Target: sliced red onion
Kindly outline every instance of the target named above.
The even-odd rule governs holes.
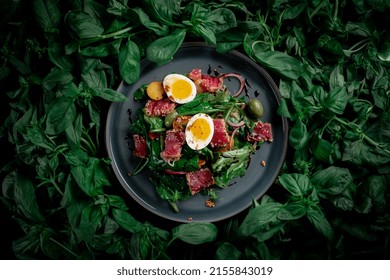
[[[184,171],[176,171],[169,169],[165,169],[165,173],[171,175],[184,175],[188,172]]]
[[[229,77],[233,77],[238,79],[240,82],[240,87],[236,93],[232,95],[234,96],[232,97],[238,97],[242,92],[245,86],[245,79],[242,75],[235,73],[225,73],[220,75],[219,78],[224,79]]]
[[[235,123],[229,120],[226,120],[226,123],[230,126],[234,128],[238,128],[243,126],[244,124],[245,126],[245,122],[243,121],[241,121],[237,123]]]
[[[234,137],[237,132],[239,128],[240,127],[236,127],[233,131],[230,138],[230,147],[234,146],[233,145]]]

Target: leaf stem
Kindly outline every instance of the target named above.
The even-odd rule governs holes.
[[[50,237],[49,240],[50,240],[65,250],[72,255],[77,258],[79,258],[79,256],[72,251],[56,240],[54,238]]]
[[[126,33],[132,30],[134,27],[131,26],[111,33],[99,35],[95,36],[97,37],[89,38],[80,41],[80,46],[84,46],[100,41],[118,36]]]
[[[57,191],[63,196],[64,196],[64,193],[63,192],[53,179],[48,179],[50,178],[46,179],[36,186],[38,188],[46,184],[52,184]]]
[[[334,12],[333,21],[337,21],[338,16],[339,4],[339,0],[336,0],[335,3],[335,10]]]
[[[384,148],[383,147],[381,144],[372,139],[364,133],[358,125],[354,123],[348,122],[345,121],[337,117],[332,118],[348,128],[358,130],[362,138],[363,139],[367,142],[373,146],[380,148],[386,153],[390,155],[390,151]]]
[[[149,158],[146,158],[145,161],[141,160],[136,167],[133,173],[128,172],[130,173],[128,174],[131,174],[131,176],[134,176],[138,174],[146,167],[149,162]]]
[[[173,209],[175,213],[179,213],[179,209],[176,203],[174,202],[169,200],[169,203],[170,205]]]
[[[114,37],[120,35],[121,35],[128,32],[132,30],[134,28],[131,26],[128,27],[121,30],[106,34],[102,35],[101,35],[96,36],[102,40]]]
[[[309,16],[310,20],[321,10],[327,0],[323,0],[313,11]]]
[[[88,148],[92,154],[96,154],[97,149],[95,144],[92,140],[88,133],[84,130],[82,130],[82,132],[86,138],[85,140],[82,136],[80,140],[80,141],[84,143]]]
[[[51,181],[51,182],[57,191],[63,196],[64,196],[64,193],[57,184],[54,180],[53,178]]]
[[[362,49],[367,45],[369,40],[371,39],[369,38],[367,38],[358,42],[352,46],[347,50],[346,51],[350,53],[356,52],[361,50]]]

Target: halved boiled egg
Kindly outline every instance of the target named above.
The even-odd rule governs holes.
[[[214,133],[214,124],[212,119],[208,114],[200,113],[193,116],[189,121],[186,127],[185,134],[186,141],[189,146],[194,150],[199,150],[205,148],[211,141],[213,137]]]
[[[193,81],[187,77],[183,75],[179,74],[168,74],[163,80],[163,86],[166,93],[169,99],[174,102],[181,104],[187,103],[193,100],[196,96],[197,90],[196,92],[196,87]]]

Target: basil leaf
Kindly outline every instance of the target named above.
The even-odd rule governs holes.
[[[130,40],[128,40],[125,46],[120,50],[118,58],[119,60],[119,71],[123,80],[127,83],[131,84],[135,82],[139,79],[140,75],[140,52],[138,47],[136,43]]]
[[[265,204],[262,204],[251,210],[245,218],[239,228],[239,233],[238,231],[240,237],[246,237],[251,236],[256,238],[260,242],[264,241],[270,238],[280,230],[283,226],[285,222],[278,219],[277,217],[279,212],[283,206],[282,204],[275,202],[270,202]]]
[[[289,135],[289,142],[292,147],[297,150],[300,150],[304,148],[307,144],[309,140],[309,135],[305,124],[299,119],[297,119],[294,125],[291,129]]]
[[[123,102],[128,100],[128,98],[122,94],[116,91],[109,88],[95,88],[93,89],[94,95],[95,95],[100,97],[106,100],[114,102]]]
[[[303,174],[299,174],[295,173],[297,174],[284,174],[280,176],[279,177],[279,181],[282,186],[294,196],[302,198],[308,195],[309,192],[313,190],[313,186],[311,184],[309,177]]]
[[[337,114],[341,114],[343,113],[348,101],[348,96],[345,87],[336,87],[328,93],[324,103],[323,106],[328,109]]]
[[[305,203],[302,200],[300,201],[288,203],[283,206],[278,213],[277,218],[281,220],[293,220],[298,219],[302,217],[306,214],[307,210]]]
[[[317,186],[320,193],[325,193],[335,195],[342,193],[345,189],[353,186],[353,179],[348,169],[331,166],[323,170],[317,172],[312,176],[311,182]]]
[[[220,260],[237,260],[241,258],[242,256],[242,254],[240,250],[232,244],[228,242],[222,242],[222,244],[220,244],[215,254],[215,259]]]
[[[140,232],[142,228],[142,224],[136,220],[133,216],[126,211],[119,209],[113,208],[112,210],[113,216],[115,220],[122,228],[131,233]]]
[[[27,178],[18,172],[14,172],[10,174],[14,180],[13,191],[14,189],[13,198],[15,199],[18,210],[22,212],[26,217],[37,223],[41,223],[45,221],[45,219],[42,215],[39,207],[35,191],[35,188],[32,182]]]
[[[379,166],[390,162],[389,153],[379,147],[372,147],[365,144],[363,140],[357,140],[357,141],[350,143],[344,150],[342,158],[343,161],[349,161],[355,165],[360,166],[366,164],[373,166]]]
[[[190,244],[197,245],[205,243],[214,241],[216,239],[218,231],[217,227],[211,223],[190,223],[186,224],[183,224],[173,228],[172,231],[172,240],[179,239]]]
[[[203,24],[205,28],[209,30],[215,34],[220,33],[229,29],[237,26],[236,18],[234,13],[230,10],[226,8],[220,8],[212,10],[210,12],[203,16],[202,24]]]
[[[58,28],[61,22],[61,13],[58,6],[58,0],[53,1],[49,0],[33,0],[34,15],[39,25],[43,28],[44,32],[51,33],[58,32]]]
[[[80,39],[92,38],[103,34],[104,30],[100,22],[89,14],[85,12],[79,11],[71,11],[66,15],[65,20],[69,26],[76,34]]]
[[[303,72],[303,68],[301,62],[295,58],[285,53],[277,51],[264,51],[256,49],[253,49],[253,55],[257,62],[267,69],[271,70],[285,78],[295,80],[299,78]]]
[[[326,218],[323,212],[318,205],[314,205],[316,206],[310,206],[307,210],[307,218],[316,229],[316,230],[329,240],[332,240],[334,235],[333,229],[332,227]]]
[[[186,29],[177,29],[169,35],[158,39],[153,42],[147,47],[146,52],[146,56],[149,61],[157,63],[159,65],[165,64],[172,60],[174,55],[182,44],[186,35]]]
[[[142,2],[145,8],[145,11],[149,14],[157,21],[161,23],[166,25],[170,25],[174,24],[173,17],[174,16],[179,14],[180,10],[181,0],[178,1],[174,0],[142,0]]]
[[[53,135],[58,134],[66,130],[73,122],[76,116],[76,107],[73,98],[65,96],[61,96],[60,98],[56,99],[48,106],[47,111],[46,124],[46,128],[45,133]]]
[[[142,9],[137,7],[130,10],[137,15],[141,24],[145,26],[147,28],[154,31],[157,35],[164,36],[166,36],[169,32],[169,28],[165,25],[161,25],[151,20],[148,15]]]

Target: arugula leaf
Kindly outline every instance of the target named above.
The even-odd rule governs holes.
[[[214,178],[218,186],[223,187],[227,187],[228,183],[233,179],[244,175],[247,169],[250,160],[250,156],[252,152],[251,146],[247,145],[242,148],[228,151],[222,153],[220,157],[212,164],[212,168],[216,175]]]

